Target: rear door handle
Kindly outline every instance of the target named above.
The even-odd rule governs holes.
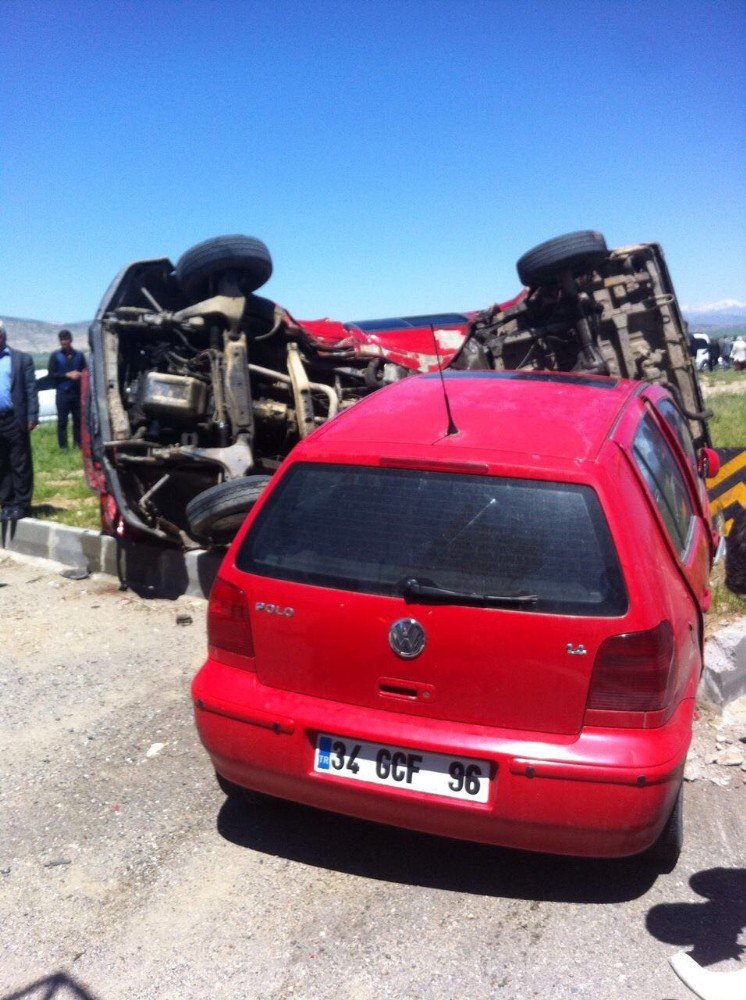
[[[379,679],[379,692],[382,697],[398,700],[431,702],[435,695],[435,689],[433,685],[416,681],[385,677]]]

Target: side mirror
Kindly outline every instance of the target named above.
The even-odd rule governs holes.
[[[700,476],[704,479],[714,478],[720,472],[720,460],[718,454],[714,449],[708,448],[702,448],[699,453],[698,458],[698,469]]]

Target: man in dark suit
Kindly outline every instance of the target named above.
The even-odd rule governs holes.
[[[60,348],[50,354],[48,366],[48,377],[56,387],[57,427],[58,445],[60,449],[66,449],[68,445],[67,427],[70,415],[72,415],[73,435],[74,446],[81,448],[81,376],[86,367],[85,355],[72,347],[72,333],[66,329],[59,331]]]
[[[33,490],[33,469],[30,439],[30,433],[38,424],[39,409],[33,362],[29,355],[8,347],[5,326],[0,320],[0,503],[2,507],[1,520],[16,520],[29,514]]]

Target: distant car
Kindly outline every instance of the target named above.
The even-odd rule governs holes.
[[[693,352],[695,366],[697,371],[704,371],[709,369],[709,351],[710,339],[707,334],[697,333],[690,336],[690,354]]]
[[[601,233],[581,230],[543,243],[519,258],[518,275],[526,287],[512,299],[479,312],[458,312],[343,323],[330,320],[296,321],[284,307],[254,294],[273,272],[270,254],[263,242],[246,236],[217,237],[189,249],[174,266],[168,258],[135,262],[124,269],[106,293],[90,330],[90,390],[84,394],[87,433],[84,448],[89,483],[100,494],[103,529],[119,537],[163,542],[183,546],[227,544],[285,456],[317,426],[383,386],[421,372],[443,369],[581,371],[642,379],[668,387],[685,414],[697,444],[709,443],[704,406],[688,347],[684,325],[660,247],[649,243],[609,251]]]
[[[702,473],[717,471],[716,453],[696,450],[685,419],[668,390],[597,374],[451,371],[413,378],[384,389],[300,443],[267,489],[227,553],[211,594],[208,615],[208,658],[192,684],[196,724],[225,794],[240,798],[251,790],[333,811],[428,833],[536,851],[609,858],[650,851],[662,865],[674,865],[682,844],[683,774],[703,656],[703,615],[709,604],[708,578],[715,546]]]
[[[56,402],[56,391],[54,387],[47,388],[48,378],[47,370],[36,370],[35,372],[37,383],[39,406],[39,422],[44,423],[56,421],[57,417]]]

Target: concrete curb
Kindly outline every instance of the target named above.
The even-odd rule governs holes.
[[[705,644],[705,666],[698,692],[700,699],[707,701],[719,711],[732,702],[746,694],[746,616],[742,616],[731,624],[718,630]]]
[[[113,538],[88,529],[81,529],[49,521],[27,518],[3,526],[5,530],[4,546],[9,551],[56,561],[64,565],[116,576],[120,575],[134,591],[153,597],[175,598],[183,594],[207,597],[225,553],[196,550],[188,552],[138,543],[122,543]]]

